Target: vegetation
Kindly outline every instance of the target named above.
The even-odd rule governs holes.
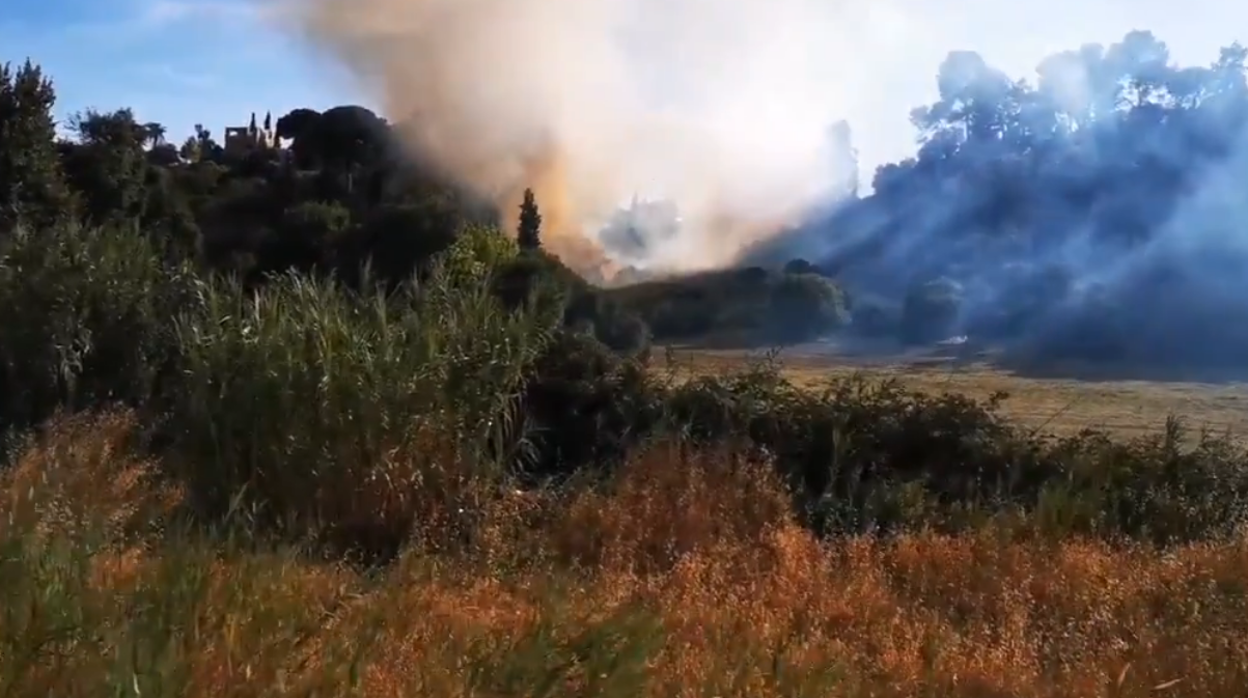
[[[853,304],[818,268],[748,269],[603,294],[541,249],[539,203],[528,197],[516,237],[498,229],[499,213],[414,167],[386,146],[385,123],[359,107],[294,112],[276,121],[290,148],[218,146],[202,128],[176,156],[127,110],[82,115],[74,142],[51,141],[51,85],[29,64],[0,83],[0,194],[10,218],[0,236],[0,425],[9,437],[0,479],[0,695],[530,695],[1142,695],[1160,687],[1182,695],[1237,696],[1247,677],[1243,526],[1248,507],[1248,452],[1231,440],[1203,434],[1193,445],[1175,419],[1158,434],[1123,443],[1093,431],[1055,439],[1004,420],[997,403],[848,378],[815,389],[793,385],[772,364],[686,381],[652,364],[643,315],[657,325],[665,302],[679,304],[673,332],[728,293],[752,314],[739,327],[816,314],[835,327]]]
[[[1244,212],[1239,183],[1248,117],[1248,49],[1237,43],[1219,49],[1205,65],[1178,65],[1160,37],[1140,29],[1108,45],[1090,44],[1045,56],[1031,76],[1010,76],[973,51],[954,51],[938,66],[936,99],[910,112],[920,149],[914,157],[878,167],[869,192],[849,194],[838,206],[752,251],[750,262],[775,266],[797,256],[840,271],[839,278],[855,294],[884,300],[867,305],[866,332],[911,341],[930,334],[967,335],[1005,347],[1030,364],[1075,360],[1107,366],[1217,368],[1239,375],[1248,343],[1242,320],[1248,313],[1242,269],[1248,260],[1238,230]],[[912,303],[917,289],[944,277],[967,291],[957,308],[942,305],[941,321],[925,328],[880,311]],[[842,131],[841,150],[852,152]]]

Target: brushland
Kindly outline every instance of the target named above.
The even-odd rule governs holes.
[[[686,381],[654,367],[644,352],[623,356],[564,324],[558,285],[539,283],[511,310],[496,291],[499,272],[527,254],[495,229],[467,228],[424,278],[398,287],[360,286],[294,273],[269,278],[260,289],[169,263],[147,238],[125,229],[66,226],[13,234],[0,253],[0,343],[4,423],[12,434],[0,480],[0,696],[537,695],[670,696],[1238,696],[1248,681],[1248,556],[1241,526],[1248,507],[1248,453],[1213,434],[1189,441],[1175,419],[1154,435],[1122,443],[1096,431],[1054,439],[1004,420],[994,402],[908,391],[896,383],[843,378],[818,389],[795,385],[771,364]]]
[[[818,391],[831,382],[847,380],[896,381],[907,389],[932,395],[954,392],[983,401],[1002,394],[1001,413],[1014,422],[1036,430],[1069,436],[1093,426],[1123,440],[1153,434],[1169,415],[1182,415],[1190,428],[1188,436],[1197,437],[1202,429],[1241,439],[1248,434],[1248,383],[1207,382],[1145,372],[1125,378],[1100,368],[1080,370],[1076,367],[1047,375],[1015,370],[980,359],[965,360],[956,356],[917,360],[898,356],[864,359],[832,355],[817,344],[768,350],[731,350],[685,347],[671,349],[672,363],[662,360],[655,362],[685,378],[735,372],[752,365],[772,363],[793,384]]]

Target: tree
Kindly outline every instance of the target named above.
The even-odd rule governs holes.
[[[201,142],[196,136],[188,136],[178,151],[179,156],[184,160],[188,162],[199,162],[201,154]]]
[[[799,258],[791,260],[785,264],[783,271],[787,274],[821,274],[820,270],[818,266],[804,259]]]
[[[320,120],[321,113],[315,110],[306,108],[298,108],[279,118],[276,123],[276,134],[279,138],[287,140],[297,140],[302,136],[308,135],[313,131]]]
[[[174,171],[162,166],[152,166],[147,168],[144,185],[144,198],[140,220],[142,233],[149,239],[154,249],[162,253],[165,259],[175,261],[193,259],[198,252],[200,243],[200,231],[186,193],[178,187]],[[152,154],[173,147],[165,144],[148,152],[150,164]]]
[[[348,105],[331,108],[321,115],[314,132],[316,148],[325,166],[337,173],[348,176],[349,192],[356,167],[369,167],[379,162],[386,143],[386,124],[373,112],[361,106]]]
[[[144,133],[144,146],[154,148],[164,144],[167,132],[166,128],[162,124],[155,122],[148,122],[142,125]]]
[[[517,242],[522,250],[536,250],[541,248],[540,230],[542,218],[532,189],[526,188],[523,195],[523,200],[521,204],[517,234]]]
[[[767,319],[773,334],[778,340],[795,342],[810,339],[845,325],[849,319],[843,292],[832,281],[811,273],[785,274],[772,289]]]
[[[77,142],[68,149],[65,160],[66,169],[71,182],[84,199],[86,221],[96,225],[137,221],[142,217],[146,199],[145,188],[147,156],[143,149],[150,133],[146,126],[137,122],[129,109],[120,109],[113,112],[86,111],[71,118],[71,126],[78,136]]]
[[[275,235],[266,240],[260,251],[258,262],[263,271],[280,271],[292,268],[306,271],[323,266],[328,262],[327,253],[338,243],[338,239],[350,226],[350,211],[336,202],[305,201],[289,207],[283,211],[280,223]]]
[[[21,221],[39,229],[73,217],[73,195],[66,183],[56,144],[56,125],[51,113],[56,98],[52,83],[29,60],[15,72],[9,64],[0,65],[0,232]]]
[[[221,162],[225,150],[212,138],[211,131],[199,124],[194,124],[195,133],[193,137],[194,147],[190,149],[192,157],[187,157],[188,153],[184,152],[183,157],[197,162],[202,161]],[[189,140],[183,147],[183,151],[188,151]]]
[[[179,149],[170,143],[163,143],[150,148],[147,153],[147,159],[150,164],[160,167],[169,167],[180,162]]]

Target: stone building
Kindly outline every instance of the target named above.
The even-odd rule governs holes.
[[[224,141],[223,146],[227,157],[244,157],[255,150],[276,149],[280,146],[273,127],[271,114],[266,114],[263,124],[258,125],[254,111],[248,126],[238,127],[226,127],[224,133]]]

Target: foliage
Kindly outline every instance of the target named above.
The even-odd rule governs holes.
[[[815,338],[840,328],[848,322],[849,316],[844,293],[830,281],[814,273],[786,273],[777,282],[771,293],[769,315],[773,336],[781,340],[800,341]]]
[[[67,186],[57,158],[55,143],[55,123],[51,115],[55,94],[52,84],[39,67],[28,60],[14,72],[10,63],[0,64],[0,145],[0,221],[0,235],[20,223],[41,227],[58,223],[72,217],[73,211],[72,193]]]
[[[0,474],[0,577],[0,690],[11,696],[117,694],[164,698],[254,694],[394,697],[471,691],[495,695],[650,697],[688,694],[742,697],[1085,695],[1090,687],[1121,698],[1161,695],[1222,698],[1240,697],[1247,675],[1239,659],[1247,636],[1243,539],[1169,548],[1085,539],[1043,540],[999,525],[956,537],[928,532],[891,537],[843,537],[826,546],[796,525],[784,485],[763,460],[726,448],[701,453],[666,442],[638,451],[613,477],[564,495],[493,493],[467,547],[413,547],[387,568],[358,568],[313,558],[297,547],[274,544],[246,525],[204,530],[187,525],[181,514],[182,494],[158,477],[159,464],[134,453],[137,418],[132,412],[110,412],[58,420],[23,448],[13,468]]]
[[[320,537],[375,555],[390,555],[431,517],[463,527],[466,494],[520,475],[524,484],[610,472],[656,438],[675,438],[699,450],[731,443],[770,461],[789,486],[803,523],[820,534],[924,528],[961,530],[985,519],[1020,517],[1032,525],[1093,535],[1141,537],[1160,542],[1225,536],[1241,524],[1248,487],[1248,456],[1227,440],[1206,438],[1190,449],[1171,424],[1163,437],[1120,444],[1094,433],[1060,442],[1022,431],[998,417],[996,405],[850,381],[814,393],[791,386],[771,367],[683,382],[658,375],[649,342],[722,335],[766,341],[801,341],[846,325],[851,308],[843,287],[813,264],[794,259],[785,271],[752,268],[699,274],[604,291],[593,287],[556,258],[502,233],[456,188],[407,172],[390,185],[362,193],[355,184],[383,174],[384,122],[358,107],[278,121],[280,129],[317,153],[321,171],[301,173],[299,162],[251,171],[233,157],[159,166],[143,155],[164,134],[125,111],[86,114],[78,122],[78,141],[61,144],[56,165],[85,205],[34,221],[83,217],[96,226],[67,222],[19,228],[0,247],[0,419],[7,431],[36,428],[60,409],[76,412],[121,401],[141,411],[170,475],[186,486],[190,501],[209,521],[245,504],[256,522]],[[853,306],[853,325],[880,334],[892,327],[913,342],[942,338],[968,315],[967,291],[950,277],[918,277],[897,313],[866,296]],[[1010,307],[1023,316],[1072,294],[1072,281],[1060,268],[1016,272]],[[9,111],[4,122],[13,134],[44,117]],[[23,78],[39,89],[47,106],[51,87],[30,68]],[[33,206],[51,199],[9,199]]]
[[[194,280],[184,268],[168,269],[147,240],[131,231],[115,228],[93,230],[67,226],[37,231],[20,228],[0,249],[0,430],[25,429],[39,424],[61,408],[76,410],[116,401],[140,405],[154,396],[176,350],[169,319],[191,307]]]
[[[518,221],[517,240],[521,248],[525,250],[538,250],[541,246],[540,232],[542,220],[532,189],[525,188]]]
[[[1241,269],[1247,260],[1237,232],[1243,204],[1234,194],[1244,154],[1243,133],[1248,121],[1248,49],[1238,43],[1222,47],[1206,65],[1179,65],[1167,44],[1151,32],[1135,29],[1109,45],[1090,44],[1044,57],[1033,74],[1018,80],[973,51],[951,51],[939,65],[934,80],[936,98],[910,112],[920,148],[913,157],[879,166],[870,193],[843,199],[790,232],[762,244],[746,261],[779,264],[798,255],[825,269],[838,268],[837,281],[857,295],[875,295],[899,304],[915,301],[914,279],[950,278],[968,289],[968,301],[948,324],[950,305],[942,303],[932,327],[916,326],[917,314],[901,324],[900,338],[910,342],[963,333],[1009,347],[1037,362],[1077,359],[1106,364],[1239,372],[1248,343],[1241,319],[1248,313]],[[840,150],[852,151],[843,131]]]
[[[1078,354],[1131,355],[1120,296],[1079,285],[1061,265],[1003,266],[1002,305],[987,313],[951,261],[981,247],[984,231],[943,230],[941,246],[913,247],[938,262],[908,264],[901,293],[848,297],[844,285],[880,266],[790,260],[784,269],[750,267],[599,290],[539,246],[540,216],[530,191],[516,240],[470,195],[394,155],[388,123],[361,107],[293,111],[276,122],[292,150],[229,154],[200,126],[178,158],[163,150],[165,130],[124,110],[85,113],[73,141],[54,141],[51,85],[33,65],[0,70],[0,420],[9,444],[0,479],[0,695],[348,695],[1086,695],[1240,695],[1245,684],[1244,533],[1248,508],[1248,449],[1229,436],[1187,435],[1179,419],[1127,443],[1093,430],[1058,440],[1003,419],[1000,401],[913,392],[892,381],[837,380],[815,390],[791,384],[770,359],[740,371],[693,377],[653,359],[650,342],[722,336],[796,342],[845,326],[927,342],[968,326],[1010,335],[1083,302],[1050,338]],[[1156,41],[1136,32],[1114,48],[1061,58],[1101,67],[1094,103],[1054,124],[1050,93],[1005,81],[972,54],[953,54],[942,68],[940,102],[914,115],[926,138],[919,158],[877,172],[875,207],[949,186],[993,193],[975,206],[999,238],[1028,207],[999,198],[1026,173],[1053,178],[1051,158],[1087,157],[1077,133],[1132,139],[1167,143],[1187,119],[1241,119],[1245,51],[1231,47],[1208,72],[1171,72]],[[1125,215],[1111,184],[1082,182],[1066,193]],[[1048,249],[1027,232],[992,249]],[[1166,287],[1165,264],[1133,284]],[[1186,307],[1163,294],[1144,313]],[[1122,225],[1112,235],[1149,237],[1148,227]],[[1195,305],[1192,322],[1212,324],[1208,305]]]
[[[452,283],[466,285],[490,284],[496,272],[514,262],[520,254],[520,249],[515,240],[508,237],[496,228],[478,225],[469,225],[460,231],[456,240],[448,250],[443,261]]]
[[[557,316],[502,311],[485,286],[454,284],[449,272],[438,268],[424,285],[355,295],[331,280],[315,280],[288,274],[274,279],[261,294],[252,294],[236,283],[218,282],[201,287],[202,315],[182,314],[175,324],[181,348],[177,378],[167,393],[168,431],[201,507],[218,514],[227,511],[234,496],[246,492],[246,503],[262,509],[265,519],[338,535],[356,525],[383,538],[358,542],[366,547],[396,545],[418,521],[419,504],[407,500],[413,489],[457,486],[476,477],[499,476],[490,470],[504,454],[522,457],[524,433],[516,431],[518,402],[528,377],[522,371],[543,351]]]

